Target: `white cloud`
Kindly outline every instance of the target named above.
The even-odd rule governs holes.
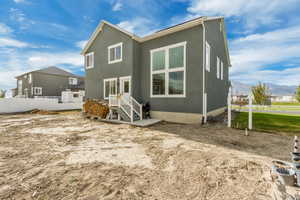
[[[75,66],[82,66],[83,64],[83,59],[78,52],[70,52],[50,53],[38,53],[36,52],[29,56],[27,61],[30,66],[37,67],[43,67],[55,65],[61,65],[63,64]]]
[[[13,31],[10,27],[3,23],[0,23],[0,34],[6,35],[12,33]]]
[[[21,41],[10,38],[0,37],[0,47],[15,47],[22,48],[27,47],[30,45],[24,42],[21,42]]]
[[[76,42],[76,44],[75,45],[81,49],[83,49],[87,43],[88,41],[89,40],[84,40],[82,41]]]
[[[41,68],[55,65],[56,66],[64,66],[65,70],[65,64],[70,69],[81,68],[83,65],[83,57],[77,52],[69,52],[69,51],[50,53],[52,52],[47,52],[43,53],[39,52],[26,52],[22,51],[12,48],[0,48],[0,53],[1,57],[0,62],[0,66],[6,66],[4,67],[0,68],[0,89],[10,89],[16,87],[16,81],[15,77],[26,72],[36,70]]]
[[[156,29],[151,28],[156,26],[156,24],[154,22],[148,19],[139,17],[140,18],[135,18],[131,20],[122,21],[118,24],[117,25],[122,28],[130,32],[140,36],[144,36],[149,34],[155,31]]]
[[[294,68],[285,68],[277,63],[289,63],[295,60],[300,60],[300,36],[299,38],[300,30],[300,26],[293,26],[285,29],[281,29],[261,34],[254,34],[241,38],[230,41],[230,51],[232,64],[231,73],[233,79],[256,82],[258,80],[275,83],[279,81],[283,84],[299,84],[300,78],[299,67],[291,66]],[[279,70],[267,70],[269,65]]]
[[[248,28],[255,28],[261,25],[272,24],[274,27],[274,24],[281,22],[280,14],[289,12],[291,10],[297,11],[297,6],[299,9],[299,0],[284,0],[286,1],[278,0],[218,0],[192,0],[188,11],[193,14],[202,15],[209,15],[207,16],[216,15],[222,15],[226,17],[239,17],[240,19],[244,19]]]
[[[122,9],[123,5],[120,1],[117,1],[113,6],[112,10],[114,11],[118,11]]]
[[[14,0],[15,3],[24,3],[26,1],[24,0]]]
[[[28,19],[24,13],[20,9],[14,8],[10,8],[9,12],[10,14],[10,19],[19,23],[20,27],[21,30],[28,29],[32,25],[36,23],[35,21]]]

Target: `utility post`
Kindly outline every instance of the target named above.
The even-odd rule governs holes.
[[[253,121],[252,116],[252,107],[253,101],[252,103],[253,99],[252,101],[253,97],[252,93],[251,91],[248,97],[249,99],[249,113],[248,122],[248,126],[249,130],[252,130],[252,119]]]

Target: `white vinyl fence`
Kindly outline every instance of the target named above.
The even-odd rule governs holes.
[[[20,98],[6,98],[4,99],[0,99],[0,114],[11,113],[25,112],[28,111],[35,109],[46,110],[53,111],[68,110],[72,110],[81,109],[83,104],[82,102],[76,103],[58,103],[58,99],[40,99]]]

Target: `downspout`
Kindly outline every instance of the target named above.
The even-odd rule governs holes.
[[[203,123],[206,123],[207,121],[207,108],[206,110],[207,104],[207,98],[205,98],[206,94],[206,86],[205,82],[206,84],[205,78],[206,68],[205,63],[206,65],[206,30],[204,22],[204,20],[202,24],[203,28],[203,91],[202,89],[203,93],[202,95],[203,99],[203,107],[202,111],[203,115]]]

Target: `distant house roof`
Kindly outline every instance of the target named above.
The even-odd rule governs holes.
[[[83,78],[82,76],[76,75],[74,74],[59,68],[54,66],[50,66],[50,67],[45,68],[29,72],[23,74],[16,77],[17,78],[29,73],[35,72],[48,74],[64,76],[73,77]]]
[[[102,31],[104,25],[107,25],[114,28],[127,35],[133,39],[139,42],[144,42],[150,40],[170,34],[176,32],[183,30],[202,24],[207,21],[216,20],[220,20],[224,25],[224,17],[210,17],[202,16],[176,25],[160,30],[154,33],[144,37],[140,37],[121,28],[104,20],[101,21],[91,36],[89,40],[83,49],[81,53],[83,56],[87,51],[88,49],[101,31]],[[229,54],[228,49],[227,39],[226,35],[225,30],[223,31],[225,46],[226,52],[229,64],[229,66],[231,66]]]

